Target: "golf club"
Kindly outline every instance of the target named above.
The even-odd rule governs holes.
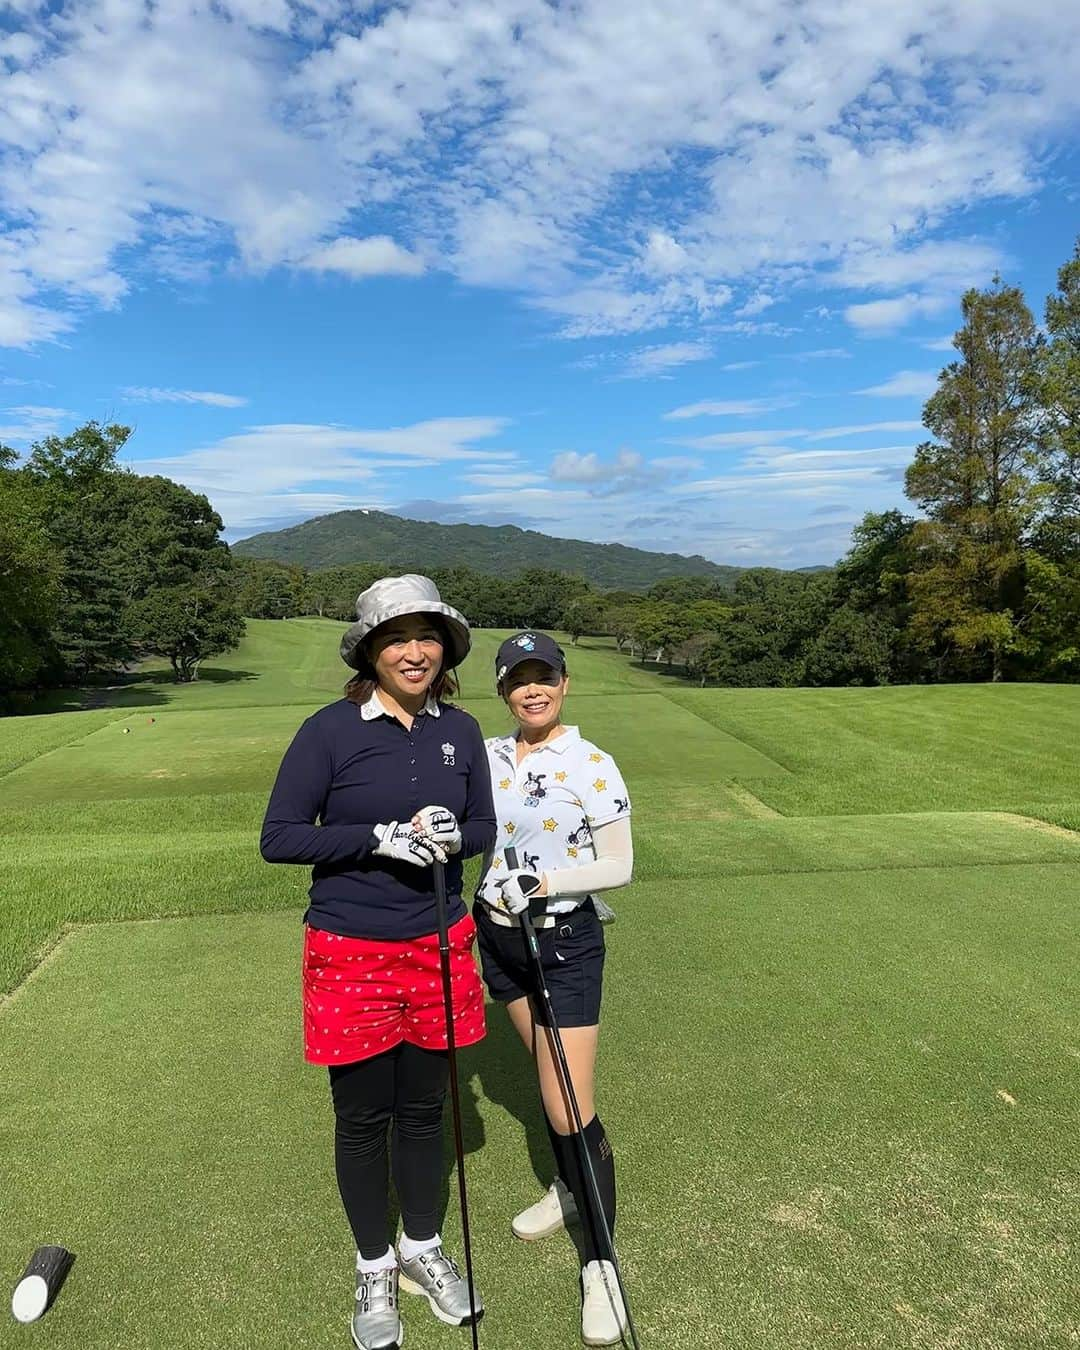
[[[626,1313],[627,1327],[634,1350],[640,1350],[637,1333],[614,1245],[613,1237],[605,1215],[595,1172],[584,1138],[582,1120],[560,1032],[551,1004],[535,929],[529,908],[518,915],[521,928],[533,967],[537,987],[555,1052],[561,1088],[571,1108],[580,1167],[587,1180],[593,1217],[611,1256],[616,1279]],[[503,853],[509,869],[518,870],[517,850],[511,845]]]
[[[433,866],[438,928],[440,963],[446,1024],[452,1110],[467,1282],[469,1295],[470,1323],[473,1350],[478,1350],[478,1331],[465,1174],[465,1162],[457,1068],[454,1025],[447,910],[447,898],[444,865],[436,860]]]

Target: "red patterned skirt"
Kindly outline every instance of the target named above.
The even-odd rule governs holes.
[[[426,1049],[447,1049],[444,1003],[437,934],[396,942],[355,938],[306,927],[302,968],[305,1060],[318,1064],[343,1064],[371,1058],[405,1041]],[[454,1013],[455,1044],[460,1047],[478,1042],[485,1034],[483,988],[471,953],[477,930],[468,913],[449,930],[452,1001]]]

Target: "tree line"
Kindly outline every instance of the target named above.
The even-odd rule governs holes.
[[[576,639],[584,635],[613,636],[620,651],[680,668],[701,682],[737,686],[847,685],[1009,679],[1074,680],[1080,673],[1080,244],[1047,301],[1041,332],[1021,290],[999,282],[962,296],[962,326],[953,339],[957,357],[943,371],[922,416],[931,438],[918,445],[905,475],[905,493],[922,514],[894,510],[867,513],[854,530],[850,549],[834,568],[806,574],[759,567],[742,573],[731,588],[706,577],[667,578],[645,592],[599,590],[580,578],[534,568],[511,578],[491,577],[461,566],[433,572],[445,597],[481,626],[558,628]],[[350,619],[354,594],[389,569],[375,563],[313,571],[244,559],[245,613],[269,617],[308,613]]]
[[[922,415],[930,438],[916,447],[904,489],[920,515],[897,510],[866,514],[855,528],[850,549],[834,568],[806,574],[759,567],[740,574],[732,589],[713,577],[669,577],[644,592],[599,589],[583,577],[537,566],[495,577],[463,565],[430,569],[445,599],[482,627],[539,627],[614,638],[618,650],[684,670],[700,682],[737,686],[846,685],[1006,679],[1075,680],[1080,674],[1080,243],[1047,301],[1041,330],[1020,289],[995,282],[964,294],[955,351]],[[153,654],[168,658],[178,681],[197,678],[200,662],[236,646],[245,617],[279,619],[310,615],[350,622],[360,590],[399,568],[372,561],[317,569],[231,555],[208,499],[164,478],[138,476],[116,463],[130,429],[90,422],[67,437],[50,436],[34,445],[24,462],[0,446],[0,709],[13,707],[19,691],[90,680]]]
[[[20,695],[38,688],[82,683],[155,654],[169,659],[177,681],[194,680],[202,660],[235,647],[244,633],[244,622],[229,548],[221,538],[222,522],[206,498],[164,477],[139,476],[118,466],[117,456],[131,433],[128,427],[91,421],[66,437],[50,436],[35,444],[21,466],[11,448],[0,447],[0,711],[19,706]]]

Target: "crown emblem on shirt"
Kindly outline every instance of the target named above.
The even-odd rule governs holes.
[[[444,756],[451,757],[455,756],[455,747],[453,743],[445,742],[442,746],[442,752]]]

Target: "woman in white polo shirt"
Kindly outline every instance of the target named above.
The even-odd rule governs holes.
[[[536,1063],[548,1130],[556,1165],[556,1178],[546,1195],[511,1221],[516,1236],[532,1241],[560,1230],[568,1219],[583,1216],[582,1333],[586,1345],[618,1344],[627,1325],[605,1238],[595,1220],[581,1167],[571,1108],[562,1091],[552,1046],[516,914],[531,904],[551,1005],[561,1033],[583,1124],[583,1138],[596,1175],[610,1232],[616,1220],[614,1155],[595,1107],[594,1082],[605,949],[599,912],[610,915],[596,894],[628,883],[633,865],[629,794],[613,758],[560,720],[568,683],[564,652],[546,633],[526,632],[504,641],[496,658],[496,686],[518,725],[513,733],[486,741],[499,831],[496,846],[477,893],[478,946],[485,980],[493,999],[506,1004],[510,1018]],[[503,851],[510,845],[516,850],[518,870],[509,868]]]

